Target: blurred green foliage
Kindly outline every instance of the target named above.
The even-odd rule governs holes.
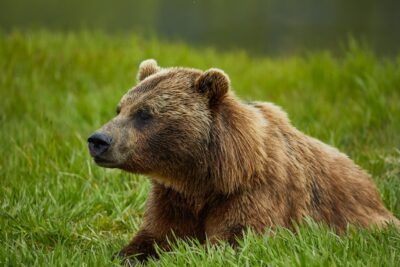
[[[169,40],[178,40],[198,46],[209,45],[224,49],[233,49],[242,48],[254,54],[264,54],[275,56],[290,55],[309,52],[311,50],[329,50],[338,53],[342,51],[340,46],[346,43],[349,35],[366,43],[381,56],[393,56],[399,51],[400,35],[400,2],[391,0],[307,0],[303,1],[289,0],[249,0],[245,1],[237,0],[145,0],[116,0],[112,1],[102,0],[37,0],[33,1],[19,0],[1,0],[0,5],[0,28],[8,31],[14,29],[49,29],[68,32],[84,29],[105,31],[112,34],[124,32],[138,32],[143,35],[154,35]]]

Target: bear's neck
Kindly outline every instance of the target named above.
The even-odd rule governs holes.
[[[237,190],[242,190],[250,186],[254,186],[254,183],[260,182],[263,174],[267,157],[265,152],[266,128],[268,123],[260,110],[252,106],[242,103],[234,95],[228,95],[214,112],[208,149],[208,168],[209,178],[213,183],[214,188],[221,193],[228,194],[233,193]]]

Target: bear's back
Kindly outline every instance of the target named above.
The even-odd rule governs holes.
[[[300,220],[305,217],[311,217],[317,221],[324,221],[340,230],[346,229],[348,223],[363,226],[373,224],[382,225],[395,218],[391,214],[383,205],[378,192],[369,174],[358,166],[342,152],[335,148],[303,133],[295,128],[291,123],[287,115],[280,107],[268,102],[255,102],[250,104],[262,112],[268,124],[265,145],[266,153],[268,157],[266,164],[266,180],[275,180],[275,184],[267,181],[267,185],[280,185],[276,190],[284,190],[286,196],[286,213],[280,215],[289,217],[280,221]],[[268,195],[275,189],[266,189]]]

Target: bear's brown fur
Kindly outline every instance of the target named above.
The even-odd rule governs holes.
[[[97,131],[113,139],[107,151],[94,157],[100,166],[118,168],[150,176],[152,187],[147,203],[143,224],[134,238],[121,252],[122,256],[136,255],[140,261],[150,256],[156,256],[154,245],[168,250],[167,239],[182,238],[197,238],[200,242],[224,240],[234,244],[237,236],[247,227],[261,234],[269,227],[280,226],[292,228],[294,223],[299,223],[306,217],[328,224],[339,232],[343,232],[349,224],[364,227],[374,225],[383,226],[391,222],[398,225],[399,221],[384,207],[371,177],[344,154],[336,149],[302,133],[292,126],[285,113],[278,107],[270,103],[259,102],[248,104],[243,103],[231,93],[229,79],[223,71],[214,68],[204,72],[186,68],[160,68],[154,60],[146,60],[139,66],[138,85],[125,95],[118,106],[118,116]]]

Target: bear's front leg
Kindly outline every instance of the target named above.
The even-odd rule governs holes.
[[[246,229],[250,229],[261,235],[266,228],[272,226],[271,216],[272,218],[275,210],[270,206],[269,206],[267,201],[263,199],[266,196],[260,192],[254,191],[256,192],[245,192],[232,195],[228,197],[210,210],[205,221],[205,232],[209,244],[214,244],[219,242],[217,241],[226,241],[234,247],[237,245],[237,239],[243,238],[243,234]]]
[[[150,193],[146,206],[143,223],[140,229],[129,244],[122,249],[118,255],[123,260],[125,264],[132,265],[136,261],[145,261],[150,257],[157,258],[156,245],[163,250],[169,250],[169,242],[176,240],[178,238],[199,238],[197,234],[199,232],[195,218],[189,209],[185,209],[185,205],[178,205],[184,203],[182,198],[178,193],[159,184],[153,182],[153,187]]]

